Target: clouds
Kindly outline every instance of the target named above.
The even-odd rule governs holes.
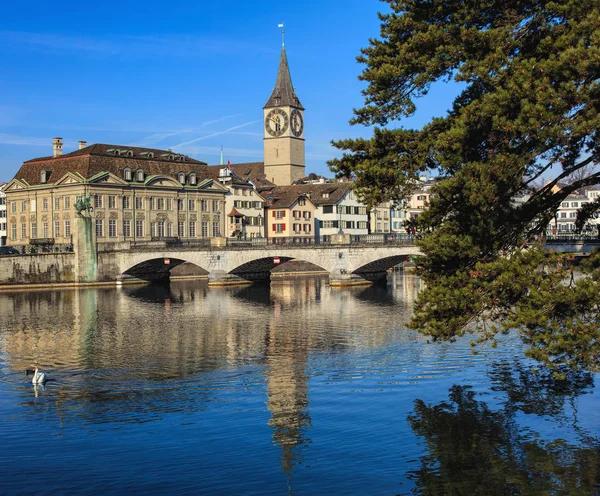
[[[194,143],[208,139],[225,134],[229,134],[233,131],[239,129],[255,124],[263,120],[255,120],[231,127],[223,131],[214,132],[203,136],[198,137],[194,139],[177,144],[172,146],[172,148],[185,148]]]
[[[20,51],[37,51],[47,53],[53,53],[78,52],[93,56],[112,57],[120,56],[131,57],[169,57],[204,58],[220,54],[238,53],[243,54],[273,53],[273,48],[247,42],[240,41],[227,37],[206,37],[186,34],[176,35],[168,34],[149,36],[119,35],[110,34],[93,36],[87,35],[0,30],[0,50],[5,49]]]

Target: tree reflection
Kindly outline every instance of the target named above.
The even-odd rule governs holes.
[[[468,386],[452,386],[448,400],[432,406],[416,399],[414,411],[409,417],[410,424],[415,433],[425,440],[427,452],[421,459],[420,469],[409,472],[408,477],[417,481],[414,492],[426,495],[501,495],[524,494],[563,494],[596,495],[600,486],[600,444],[598,438],[578,430],[574,419],[577,442],[573,444],[562,439],[542,440],[536,434],[519,427],[515,418],[519,412],[544,416],[565,416],[565,405],[579,395],[592,390],[593,380],[589,374],[580,374],[560,382],[548,374],[518,366],[512,369],[503,364],[495,366],[491,375],[497,390],[508,393],[497,410],[493,410],[487,403],[476,399],[476,393]]]

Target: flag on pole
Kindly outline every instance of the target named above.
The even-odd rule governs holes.
[[[228,164],[227,165],[229,169],[231,164],[230,161],[230,160],[228,157]]]
[[[277,25],[279,26],[278,27],[280,28],[284,28],[284,24],[282,23]]]

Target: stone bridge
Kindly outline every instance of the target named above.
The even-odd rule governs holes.
[[[98,281],[119,281],[129,276],[152,281],[168,279],[171,269],[185,262],[190,263],[207,271],[210,285],[232,284],[248,281],[269,281],[272,270],[278,265],[293,260],[309,262],[329,273],[330,283],[334,285],[354,284],[385,279],[388,269],[420,253],[414,245],[386,244],[382,245],[321,245],[299,246],[271,245],[256,247],[198,248],[164,247],[160,249],[139,249],[104,251],[98,251]]]

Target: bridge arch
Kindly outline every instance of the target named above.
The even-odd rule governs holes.
[[[310,261],[305,259],[311,257],[303,257],[299,258],[291,256],[288,254],[281,255],[264,257],[264,256],[245,262],[229,271],[229,274],[249,280],[268,280],[273,270],[291,261],[308,263],[311,267],[317,270],[329,272],[329,271],[316,263]]]

